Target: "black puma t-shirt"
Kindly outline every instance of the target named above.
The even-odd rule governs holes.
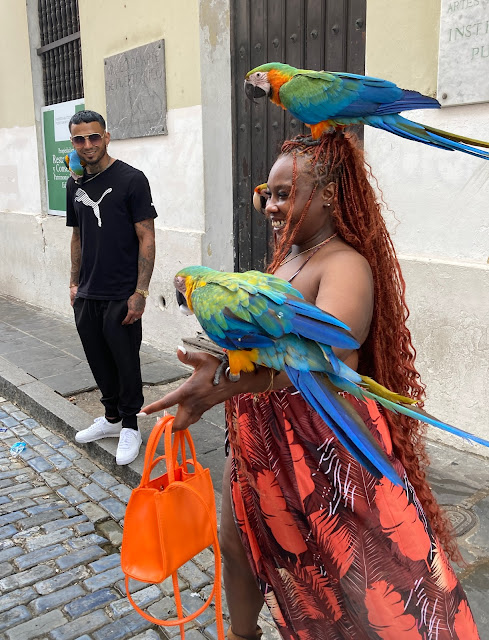
[[[67,181],[67,190],[66,225],[72,227],[79,227],[82,254],[77,296],[84,298],[114,300],[129,298],[134,292],[137,284],[139,244],[134,224],[157,216],[152,200],[150,188],[147,178],[142,172],[119,160],[115,160],[112,165],[95,177],[85,173],[80,183],[75,182],[71,176]]]

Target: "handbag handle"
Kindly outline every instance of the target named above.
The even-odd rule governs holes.
[[[149,482],[153,459],[155,455],[158,443],[165,430],[167,423],[172,421],[173,416],[167,415],[157,421],[150,434],[146,447],[144,466],[140,485],[141,487],[146,486]],[[179,441],[175,440],[175,457],[176,455],[176,451]],[[165,458],[167,454],[165,450]]]
[[[167,469],[169,484],[173,483],[175,479],[174,475],[176,458],[175,459],[166,453],[173,449],[171,441],[172,435],[173,415],[170,421],[165,422],[165,450]],[[182,465],[186,471],[187,469],[187,464],[185,452],[185,440],[186,440],[190,450],[195,471],[199,467],[196,458],[196,453],[193,441],[187,429],[183,431],[179,431],[175,433],[175,439],[179,438],[178,442],[179,442],[182,458]]]
[[[170,481],[174,481],[174,471],[179,448],[182,452],[182,466],[187,471],[187,461],[185,455],[185,440],[188,443],[192,457],[192,461],[194,465],[194,469],[201,468],[198,462],[197,464],[195,448],[191,437],[188,430],[175,432],[173,447],[171,443],[172,427],[174,416],[166,415],[158,420],[150,435],[146,448],[144,467],[140,485],[140,487],[147,486],[150,480],[150,474],[156,463],[153,461],[158,444],[163,434],[168,433],[168,438],[165,437],[165,457]],[[158,462],[162,458],[161,456],[158,458]]]

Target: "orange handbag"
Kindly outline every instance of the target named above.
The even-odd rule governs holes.
[[[176,432],[172,441],[173,416],[168,415],[159,420],[152,431],[147,445],[143,473],[139,487],[132,491],[125,515],[121,555],[121,567],[125,575],[127,597],[136,611],[149,621],[162,626],[180,626],[181,638],[184,639],[184,624],[198,617],[210,604],[215,594],[216,623],[219,640],[224,640],[221,594],[221,559],[217,534],[217,522],[213,486],[209,470],[197,462],[194,444],[188,430]],[[214,546],[215,568],[215,581],[209,598],[197,611],[185,617],[183,613],[178,582],[177,569],[210,545]],[[153,617],[140,609],[135,603],[129,591],[129,577],[148,583],[159,583],[172,575],[178,619],[164,621]],[[168,472],[151,481],[150,475],[155,466],[164,458]],[[158,442],[164,433],[165,455],[154,459]],[[186,460],[185,441],[189,447],[192,459]],[[182,462],[176,462],[180,449]],[[193,471],[189,470],[189,465],[193,465]]]

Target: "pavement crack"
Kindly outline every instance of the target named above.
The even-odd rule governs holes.
[[[461,506],[467,509],[469,509],[485,498],[489,496],[489,487],[485,486],[477,490],[473,495],[466,498],[460,505]]]
[[[489,567],[489,557],[483,557],[474,562],[469,565],[458,574],[458,579],[462,582],[464,581],[478,569],[487,565]]]

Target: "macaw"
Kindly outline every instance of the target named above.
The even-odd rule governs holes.
[[[76,151],[74,148],[71,152],[64,157],[64,162],[71,175],[75,181],[81,176],[83,176],[85,163],[80,159]]]
[[[245,93],[252,100],[258,97],[268,96],[272,102],[287,110],[296,118],[310,127],[312,138],[317,140],[326,130],[357,124],[366,124],[424,144],[447,150],[457,150],[489,160],[489,152],[474,147],[489,147],[489,142],[476,140],[423,125],[402,117],[399,113],[407,110],[441,108],[437,100],[414,91],[400,89],[394,83],[381,79],[348,73],[304,70],[285,64],[274,62],[259,66],[248,72],[245,78]]]
[[[259,366],[286,372],[291,382],[312,408],[316,410],[347,450],[370,472],[379,479],[384,475],[396,485],[403,484],[386,455],[350,403],[338,391],[344,391],[363,401],[370,397],[395,413],[401,413],[487,446],[488,441],[442,422],[413,405],[415,401],[390,391],[373,380],[354,371],[337,358],[331,347],[354,349],[360,347],[343,322],[304,300],[302,294],[289,283],[272,275],[254,271],[242,273],[224,273],[202,266],[192,266],[180,270],[173,279],[179,301],[185,300],[189,311],[193,312],[209,338],[226,351],[231,379],[235,379],[243,372],[252,372]]]
[[[253,205],[255,209],[259,212],[263,212],[266,205],[266,198],[262,193],[268,189],[267,183],[263,183],[255,187],[253,195]]]

